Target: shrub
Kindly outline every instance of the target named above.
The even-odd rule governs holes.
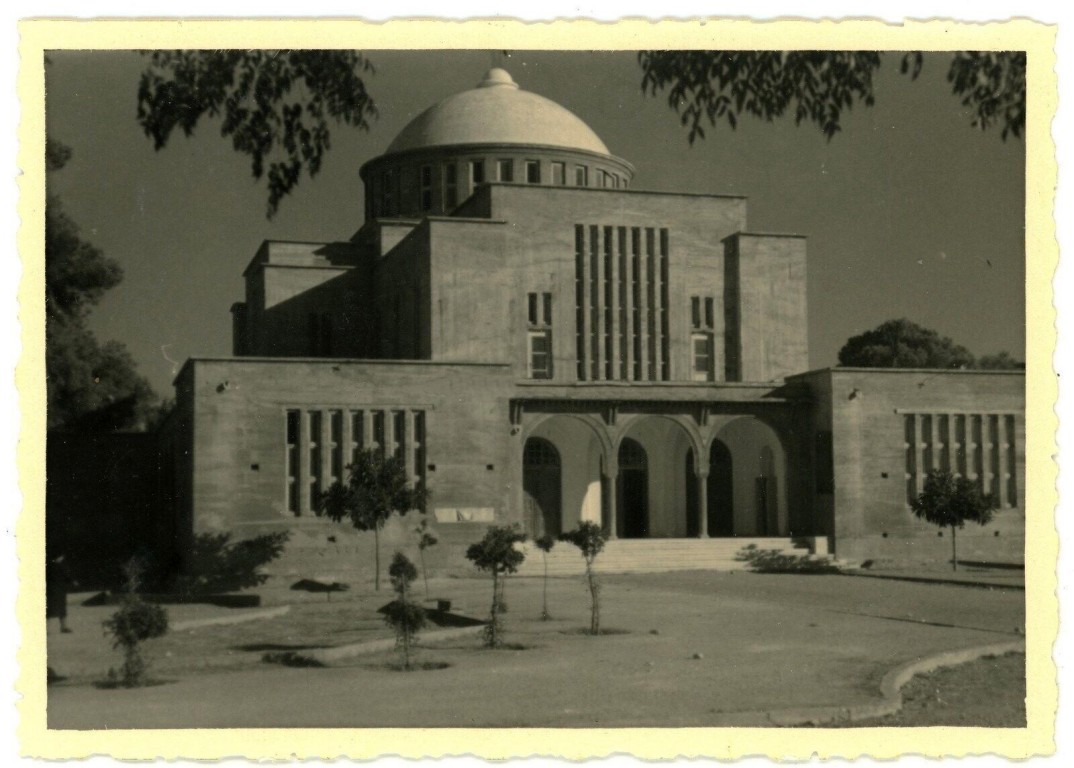
[[[400,552],[396,552],[389,567],[389,576],[397,598],[385,608],[385,620],[396,631],[397,645],[401,650],[404,670],[411,670],[410,653],[415,634],[425,626],[426,618],[425,609],[409,600],[409,587],[417,577],[417,570],[411,561]]]
[[[559,540],[570,543],[578,547],[585,561],[586,578],[591,598],[591,613],[590,634],[595,635],[600,634],[600,603],[599,599],[601,588],[599,580],[593,569],[593,565],[597,556],[603,549],[607,540],[607,535],[600,525],[589,521],[584,521],[574,530],[560,535]]]
[[[236,591],[261,585],[267,580],[268,576],[261,572],[262,567],[280,556],[290,535],[288,531],[281,531],[231,543],[230,533],[202,534],[195,537],[188,565],[176,580],[176,591],[183,596],[192,596]]]
[[[525,554],[517,549],[516,545],[526,541],[526,535],[514,527],[491,526],[481,541],[474,543],[467,549],[466,556],[480,570],[491,573],[493,583],[493,593],[490,614],[490,620],[485,629],[485,643],[487,647],[497,647],[502,644],[502,626],[500,616],[503,601],[502,588],[507,575],[516,572],[525,558]]]
[[[827,559],[789,553],[779,550],[761,550],[754,544],[750,544],[735,555],[735,560],[747,562],[751,571],[758,573],[802,573],[817,574],[840,573],[841,569],[834,563]]]
[[[138,593],[146,564],[138,558],[132,558],[124,567],[126,590],[118,610],[108,619],[102,622],[107,634],[112,636],[114,649],[123,649],[124,663],[121,673],[117,675],[114,669],[109,671],[109,679],[125,687],[137,687],[146,684],[147,661],[141,652],[141,645],[144,641],[164,635],[168,628],[167,614],[163,607],[145,602]]]

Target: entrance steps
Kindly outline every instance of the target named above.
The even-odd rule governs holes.
[[[744,549],[752,545],[761,550],[776,550],[790,554],[809,555],[810,549],[806,540],[787,538],[763,537],[730,537],[701,539],[618,539],[607,542],[604,549],[595,560],[595,570],[599,573],[642,573],[696,570],[734,571],[747,569],[748,564],[735,558]],[[548,576],[571,576],[584,574],[584,561],[579,550],[568,542],[558,542],[548,556]],[[516,575],[527,577],[541,577],[544,573],[543,553],[529,541],[526,545],[526,558]]]

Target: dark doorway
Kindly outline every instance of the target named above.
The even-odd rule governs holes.
[[[621,535],[625,538],[644,538],[648,536],[648,476],[647,457],[645,451],[639,443],[629,438],[625,438],[620,446],[619,455],[619,486],[617,495],[621,521]]]
[[[561,519],[561,467],[559,454],[553,443],[541,438],[530,438],[525,445],[523,460],[524,514],[526,530],[534,539],[546,534],[555,536],[562,532]]]
[[[734,535],[732,461],[730,451],[722,441],[714,440],[710,452],[710,470],[707,482],[708,522],[709,535],[715,537],[720,536],[725,537]]]

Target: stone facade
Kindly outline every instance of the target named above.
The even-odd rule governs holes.
[[[1024,379],[1022,374],[838,369],[808,372],[805,238],[750,232],[744,197],[630,190],[633,168],[559,112],[533,125],[510,116],[519,93],[505,73],[490,73],[480,87],[502,103],[490,130],[475,114],[443,127],[426,114],[383,156],[365,166],[366,220],[349,242],[263,244],[246,271],[246,299],[233,307],[234,358],[189,360],[176,379],[178,411],[162,434],[171,449],[176,518],[187,542],[200,532],[229,531],[241,536],[287,527],[298,542],[282,571],[310,576],[367,568],[369,538],[317,518],[317,500],[361,447],[393,452],[405,459],[412,479],[431,489],[428,512],[444,545],[430,552],[435,570],[464,570],[463,548],[490,523],[517,524],[536,536],[592,519],[620,538],[822,537],[840,558],[938,559],[944,541],[910,515],[907,498],[929,466],[956,468],[1003,496],[1004,509],[988,529],[967,533],[965,558],[1021,561],[1024,514]],[[462,169],[499,159],[538,165],[506,182],[483,172],[478,183]],[[386,531],[387,546],[412,546],[411,520],[394,521]],[[589,162],[586,174],[553,173],[553,164],[578,165]]]

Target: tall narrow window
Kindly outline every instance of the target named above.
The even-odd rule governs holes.
[[[588,172],[588,167],[584,166],[575,166],[575,186],[582,187],[589,187]]]
[[[497,161],[498,180],[501,182],[513,182],[513,160],[509,159],[501,159]]]
[[[457,167],[456,163],[448,163],[443,167],[444,179],[444,205],[445,211],[449,211],[455,208],[458,203],[458,190]]]
[[[476,187],[478,185],[485,183],[486,179],[485,170],[485,165],[483,160],[476,160],[470,162],[470,178],[472,186]]]
[[[527,305],[528,311],[527,350],[527,374],[530,379],[552,379],[552,357],[551,334],[552,297],[550,292],[529,293]]]
[[[563,162],[559,162],[553,161],[551,164],[551,184],[558,186],[566,185],[566,164]]]
[[[309,508],[316,511],[319,507],[320,499],[324,488],[323,484],[322,443],[322,415],[320,411],[310,411],[308,421],[309,427],[308,436],[310,477],[309,482]]]
[[[384,170],[381,177],[381,182],[382,211],[385,216],[391,216],[395,214],[394,183],[394,173],[390,170]]]
[[[330,423],[328,448],[330,457],[328,485],[343,481],[343,447],[342,442],[343,412],[339,410],[331,410],[329,414]]]
[[[691,350],[692,356],[691,377],[692,381],[712,381],[714,377],[713,327],[714,313],[713,299],[711,297],[693,296],[690,301],[691,313]]]
[[[300,514],[299,497],[299,479],[300,471],[299,448],[300,421],[301,415],[298,410],[288,410],[286,416],[286,435],[287,449],[286,453],[287,487],[287,511],[296,516]]]
[[[360,451],[367,447],[366,443],[365,432],[366,421],[364,412],[359,410],[351,412],[351,441],[350,463],[356,462]]]
[[[540,162],[536,160],[526,160],[525,164],[526,172],[526,181],[530,184],[541,184],[541,175]]]
[[[430,211],[433,205],[432,184],[432,167],[427,165],[421,167],[420,172],[421,207],[424,212]]]

